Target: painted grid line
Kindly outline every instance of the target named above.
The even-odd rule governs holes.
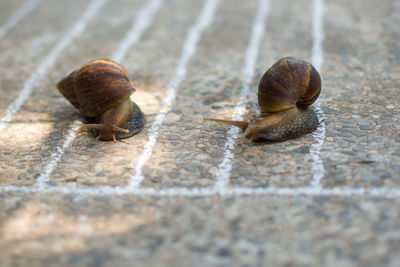
[[[322,45],[324,37],[323,27],[324,7],[324,0],[313,0],[313,4],[312,25],[311,29],[313,42],[312,40],[311,62],[318,70],[322,66],[323,62],[323,50]]]
[[[0,39],[2,39],[10,29],[11,29],[20,21],[26,16],[36,7],[37,7],[41,0],[28,0],[27,2],[14,12],[4,24],[0,26]]]
[[[303,196],[316,197],[321,196],[344,197],[374,197],[386,199],[400,199],[400,189],[389,188],[385,187],[381,188],[365,188],[343,187],[330,188],[300,187],[295,188],[291,187],[273,187],[263,188],[241,187],[232,187],[221,191],[214,187],[192,188],[172,188],[168,189],[140,188],[123,187],[101,186],[95,188],[66,186],[52,186],[40,188],[27,186],[17,186],[9,185],[0,187],[0,193],[12,192],[33,193],[33,194],[40,193],[48,194],[49,193],[58,193],[70,195],[92,196],[115,195],[153,196],[156,197],[196,197],[219,196],[285,196],[296,197]]]
[[[313,17],[312,30],[311,28],[313,41],[311,55],[311,62],[316,69],[320,69],[323,63],[323,51],[322,44],[324,35],[323,30],[324,0],[313,0],[313,12],[312,19]],[[312,179],[309,184],[313,187],[322,189],[322,180],[324,176],[325,172],[323,162],[321,157],[320,152],[325,140],[326,134],[326,127],[324,123],[321,123],[317,129],[312,133],[312,135],[314,142],[310,147],[310,154],[312,161],[311,171],[312,175]],[[321,112],[320,109],[320,99],[315,104],[315,108],[319,116]]]
[[[158,137],[159,129],[161,126],[167,113],[170,111],[172,103],[175,100],[177,91],[180,84],[186,77],[187,68],[186,67],[189,61],[193,56],[196,53],[197,45],[203,33],[211,24],[215,15],[219,1],[220,0],[207,0],[204,4],[203,8],[196,22],[188,31],[187,37],[184,42],[182,53],[177,65],[173,79],[169,82],[166,96],[163,100],[163,104],[161,109],[150,128],[148,136],[148,140],[144,147],[144,149],[138,161],[135,169],[136,173],[130,177],[128,187],[132,189],[139,187],[144,178],[142,171],[144,165],[152,155],[153,148]]]
[[[50,157],[53,158],[46,167],[44,172],[38,178],[38,182],[34,187],[24,186],[0,186],[0,193],[7,192],[42,193],[57,193],[88,196],[91,195],[128,195],[126,194],[141,196],[183,196],[181,197],[208,196],[252,195],[269,196],[329,196],[346,197],[363,196],[384,198],[391,199],[396,199],[400,198],[400,189],[390,188],[359,188],[347,187],[325,188],[319,186],[320,180],[314,178],[312,186],[295,188],[287,187],[279,187],[257,188],[244,187],[226,188],[222,190],[216,186],[208,188],[181,188],[163,189],[159,190],[151,188],[122,187],[102,186],[96,188],[60,186],[43,186],[48,180],[50,174],[67,147],[75,137],[74,130],[76,126],[73,124],[71,128],[67,133],[67,137],[62,148],[58,147],[56,153]],[[313,65],[319,68],[323,61],[321,44],[322,42],[322,25],[313,26],[313,44],[312,61]],[[316,17],[321,16],[318,20],[322,23],[323,0],[315,0],[314,5],[319,2],[320,7],[314,8],[320,15],[314,15],[314,22]],[[179,83],[184,79],[186,70],[186,62],[178,72],[181,76],[181,80],[177,79],[175,90]],[[46,66],[41,68],[45,72],[37,71],[38,78],[43,77],[52,64],[52,63],[43,64],[41,64]],[[325,129],[323,135],[322,143],[318,142],[319,149],[315,150],[318,156],[319,150],[325,137]],[[96,8],[99,9],[107,0],[95,1],[91,3],[103,3]],[[52,56],[53,60],[46,60],[45,62],[55,61],[58,53]],[[125,57],[115,52],[116,57]],[[321,29],[314,32],[314,27]],[[161,114],[166,114],[167,109]],[[172,101],[174,98],[166,99]],[[127,51],[128,47],[123,49]],[[158,0],[153,1],[158,3]],[[254,58],[258,57],[255,54]],[[248,91],[248,88],[243,89]]]
[[[122,42],[120,42],[118,49],[114,52],[111,58],[117,62],[122,61],[131,47],[140,41],[144,32],[150,25],[154,16],[161,7],[164,0],[149,0],[149,2],[140,10],[129,31]]]
[[[36,184],[34,186],[39,189],[43,189],[43,188],[48,186],[49,179],[50,175],[56,166],[58,162],[61,158],[65,151],[69,146],[70,144],[75,138],[76,137],[75,132],[79,127],[78,123],[74,123],[68,131],[67,130],[66,138],[62,147],[58,146],[57,145],[56,151],[51,154],[49,163],[45,166],[44,171],[36,178],[37,180]]]
[[[37,87],[39,83],[46,75],[51,67],[53,66],[59,55],[74,39],[82,33],[88,23],[92,18],[108,0],[93,0],[82,15],[80,19],[76,22],[74,26],[55,46],[41,63],[37,70],[31,74],[29,78],[25,83],[21,91],[15,101],[8,106],[5,112],[5,114],[0,120],[0,130],[5,128],[8,123],[11,122],[12,116],[19,111],[21,107],[31,94],[35,87]]]
[[[120,43],[119,47],[113,54],[112,58],[117,61],[121,61],[125,56],[129,49],[140,40],[144,32],[149,26],[155,14],[160,8],[163,0],[150,0],[139,12],[132,24],[131,28]],[[49,163],[45,167],[43,172],[39,175],[35,187],[42,188],[48,185],[45,183],[48,182],[50,175],[56,166],[58,162],[61,158],[65,151],[76,137],[75,131],[78,127],[77,123],[71,125],[71,129],[67,133],[66,138],[62,146],[58,146],[53,154],[51,154]]]
[[[254,75],[256,59],[257,59],[260,45],[265,31],[267,19],[270,7],[270,0],[259,0],[258,3],[257,12],[253,23],[250,40],[245,53],[245,64],[242,73],[242,79],[244,84],[240,92],[240,97],[232,115],[232,120],[241,120],[245,110],[244,101],[248,95],[249,89],[248,85]],[[216,175],[216,179],[215,188],[222,192],[227,189],[231,173],[232,165],[232,161],[234,157],[233,151],[236,140],[238,139],[240,130],[236,127],[231,126],[227,134],[227,139],[224,146],[224,154],[222,162],[218,165],[218,169]]]

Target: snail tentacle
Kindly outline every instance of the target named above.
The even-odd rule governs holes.
[[[207,118],[203,118],[203,120],[214,121],[229,125],[238,127],[244,132],[248,126],[248,122],[244,121],[239,121],[225,120],[219,119],[209,118],[205,117]]]

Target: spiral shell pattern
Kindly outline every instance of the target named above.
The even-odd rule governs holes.
[[[305,109],[317,99],[320,93],[321,87],[321,79],[317,70],[309,63],[305,61],[291,57],[285,57],[278,61],[269,68],[261,78],[258,89],[258,102],[262,113],[267,112],[273,112],[285,110],[296,106],[299,108]]]
[[[75,107],[79,109],[82,115],[88,117],[95,117],[101,114],[107,110],[118,105],[128,98],[135,90],[132,86],[131,82],[126,71],[122,66],[115,62],[107,59],[97,59],[91,61],[84,65],[78,70],[73,72],[56,85],[59,90]]]

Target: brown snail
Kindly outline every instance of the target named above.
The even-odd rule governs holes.
[[[210,118],[205,118],[205,120],[211,120],[239,127],[244,132],[244,136],[252,141],[283,141],[289,139],[296,138],[304,134],[313,132],[317,127],[319,123],[316,113],[308,107],[318,98],[321,88],[321,79],[317,70],[309,63],[305,61],[291,57],[285,57],[273,64],[264,74],[259,82],[258,91],[258,102],[261,113],[248,121],[238,121],[222,120]]]
[[[79,109],[80,113],[89,121],[93,123],[83,125],[80,129],[91,129],[96,136],[98,140],[113,140],[127,138],[139,132],[143,127],[145,123],[145,116],[136,103],[130,101],[130,95],[135,91],[125,69],[120,65],[113,61],[105,59],[97,59],[89,62],[63,79],[57,84],[57,88],[61,93],[75,108]]]

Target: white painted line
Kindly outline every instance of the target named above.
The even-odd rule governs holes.
[[[324,0],[313,0],[312,32],[312,37],[313,41],[311,55],[311,62],[318,71],[323,63],[323,51],[322,47],[323,37],[323,24],[324,4]],[[320,153],[322,147],[324,143],[326,135],[326,127],[324,123],[321,123],[317,129],[312,134],[314,142],[310,147],[310,154],[312,161],[311,171],[312,175],[312,179],[310,183],[311,186],[322,189],[322,180],[325,174],[325,170],[322,159]],[[318,113],[320,113],[320,100],[317,101],[314,106]]]
[[[33,90],[45,76],[51,67],[53,66],[61,51],[65,49],[72,41],[76,37],[80,35],[85,28],[87,24],[91,19],[98,11],[108,0],[93,0],[77,22],[74,26],[55,46],[41,63],[37,70],[31,74],[29,78],[25,83],[23,87],[16,100],[8,106],[4,116],[0,120],[0,130],[5,128],[7,124],[11,121],[13,115],[19,111],[21,107],[31,94]]]
[[[322,65],[323,61],[323,52],[322,45],[324,37],[323,27],[324,7],[324,0],[313,0],[313,5],[312,10],[313,8],[312,19],[312,30],[311,28],[312,36],[312,42],[311,61],[315,68],[319,70]]]
[[[337,196],[341,197],[364,196],[387,198],[400,198],[400,189],[386,188],[360,188],[344,187],[320,189],[312,187],[300,187],[296,188],[288,187],[274,187],[262,188],[240,187],[236,187],[226,188],[225,190],[221,191],[214,187],[210,188],[174,188],[157,190],[152,188],[143,188],[132,191],[127,190],[126,192],[119,191],[118,194],[127,194],[149,196],[166,196],[171,197],[175,196],[192,197],[203,197],[216,195],[225,196],[237,195],[235,196],[248,195],[252,196],[263,195],[290,196]]]
[[[21,20],[33,10],[41,1],[42,0],[28,0],[27,2],[14,12],[4,24],[0,26],[0,38],[1,40],[10,29],[11,29]]]
[[[123,41],[119,45],[118,49],[112,54],[112,59],[118,62],[122,61],[129,50],[135,44],[141,39],[144,32],[150,25],[154,16],[162,5],[163,0],[150,0],[141,10],[138,14],[132,25],[131,29],[126,35]]]
[[[175,99],[178,88],[181,82],[185,79],[187,70],[186,67],[189,61],[196,52],[197,46],[202,34],[212,22],[219,2],[219,0],[207,0],[204,5],[202,10],[196,22],[189,30],[183,46],[183,50],[175,71],[175,75],[168,85],[167,94],[163,101],[162,107],[151,127],[149,131],[149,139],[145,145],[144,150],[138,161],[135,169],[136,173],[130,177],[129,188],[137,188],[143,180],[144,178],[142,171],[144,165],[150,157],[158,136],[159,129],[162,124],[167,112],[170,111],[172,103]]]
[[[325,141],[326,133],[326,126],[322,122],[317,129],[312,133],[312,135],[314,142],[311,144],[310,149],[310,154],[312,162],[311,170],[312,176],[312,180],[310,181],[310,185],[314,187],[317,187],[322,188],[322,180],[324,176],[325,172],[325,169],[320,154],[321,149]],[[319,110],[318,107],[316,107],[318,113]]]
[[[376,197],[386,199],[400,199],[400,188],[358,188],[348,187],[326,188],[321,189],[310,186],[294,188],[290,187],[280,187],[257,188],[245,187],[227,188],[223,191],[220,191],[214,187],[196,188],[178,188],[162,189],[158,190],[153,188],[140,188],[122,187],[102,186],[93,188],[89,187],[73,186],[52,186],[40,188],[36,187],[7,185],[9,186],[0,186],[0,193],[13,192],[31,193],[38,194],[56,193],[72,195],[95,196],[100,196],[107,195],[111,196],[126,195],[141,196],[164,197],[196,197],[219,196],[284,196],[294,197],[305,196],[314,197],[321,196],[344,197]]]
[[[75,132],[79,127],[78,123],[74,123],[68,131],[67,130],[66,138],[62,147],[58,146],[56,149],[56,151],[51,154],[50,159],[51,159],[49,163],[45,166],[44,171],[37,177],[37,181],[35,185],[34,184],[35,188],[39,189],[43,189],[43,188],[48,186],[46,182],[49,182],[49,177],[55,167],[57,163],[61,158],[65,151],[69,146],[70,144],[75,138],[76,137]]]
[[[242,116],[245,111],[244,101],[248,95],[249,89],[248,85],[254,75],[255,65],[260,45],[265,31],[267,19],[270,7],[270,0],[259,0],[258,2],[257,13],[253,25],[249,43],[245,53],[245,64],[242,73],[242,78],[244,85],[241,89],[238,103],[235,107],[232,117],[232,120],[241,120]],[[240,130],[236,127],[231,126],[227,134],[227,139],[224,146],[224,154],[222,162],[218,166],[218,170],[216,174],[216,179],[215,188],[222,192],[227,189],[227,186],[229,182],[232,166],[232,161],[234,157],[233,151],[235,143],[239,135]]]
[[[121,42],[119,48],[115,52],[112,57],[115,61],[121,61],[125,56],[129,49],[140,40],[144,32],[149,25],[156,12],[161,6],[162,0],[150,0],[141,10],[138,14],[131,27],[129,31]],[[48,185],[45,183],[49,181],[50,175],[66,149],[68,148],[71,143],[76,137],[75,131],[77,126],[73,124],[70,129],[67,133],[67,136],[62,146],[57,147],[56,151],[50,157],[49,163],[45,166],[44,171],[38,178],[35,187],[41,188]]]

